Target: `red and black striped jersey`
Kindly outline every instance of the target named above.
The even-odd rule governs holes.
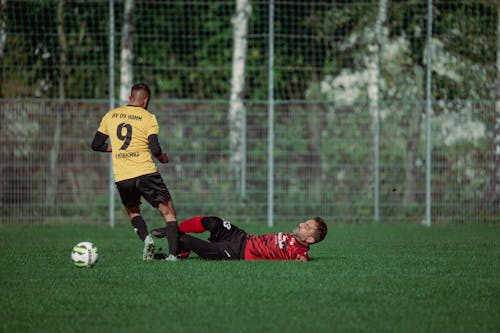
[[[244,254],[244,260],[284,260],[309,261],[309,257],[308,253],[309,247],[298,242],[296,238],[290,233],[279,232],[274,234],[254,235],[247,235],[247,237]]]

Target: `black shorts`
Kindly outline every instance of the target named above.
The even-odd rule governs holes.
[[[218,217],[204,217],[202,223],[210,232],[210,236],[207,241],[192,236],[187,234],[181,234],[179,237],[179,242],[180,248],[193,251],[202,258],[216,260],[240,260],[244,258],[244,251],[247,235],[245,231]]]
[[[160,174],[157,172],[155,173],[149,174],[126,180],[120,181],[115,183],[123,204],[127,208],[140,206],[142,197],[154,207],[157,208],[160,203],[167,201],[172,198]]]

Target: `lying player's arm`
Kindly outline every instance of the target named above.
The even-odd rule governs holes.
[[[159,143],[158,136],[155,134],[151,134],[148,138],[149,145],[151,153],[154,157],[158,159],[159,162],[163,163],[167,163],[169,162],[169,158],[167,154],[163,152]]]
[[[91,145],[92,150],[96,151],[105,152],[111,152],[112,148],[110,144],[106,143],[106,141],[108,138],[108,136],[98,131],[97,131]]]

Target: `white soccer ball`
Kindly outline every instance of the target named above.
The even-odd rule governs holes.
[[[72,248],[71,258],[75,266],[79,267],[83,267],[90,268],[94,266],[97,261],[98,257],[98,252],[97,248],[94,244],[90,242],[85,241],[79,243]]]

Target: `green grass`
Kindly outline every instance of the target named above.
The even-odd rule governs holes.
[[[119,225],[113,229],[105,225],[48,225],[24,227],[0,227],[1,256],[0,332],[313,332],[500,332],[500,226],[434,226],[430,228],[413,225],[383,225],[332,225],[325,241],[313,247],[310,254],[314,258],[310,263],[280,262],[226,262],[204,261],[194,256],[182,262],[142,262],[141,245],[129,226]],[[82,240],[94,241],[98,246],[101,258],[93,269],[74,268],[70,260],[71,247]],[[243,225],[251,233],[270,232],[265,226]],[[280,229],[290,230],[291,225]]]

